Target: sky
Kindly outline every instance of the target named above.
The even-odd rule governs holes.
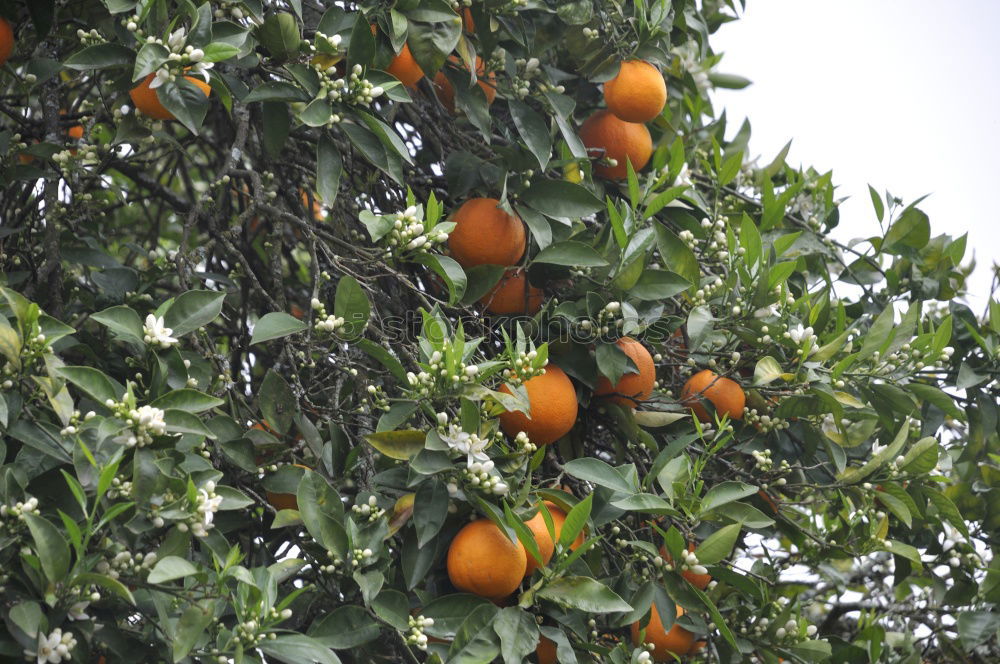
[[[866,185],[870,184],[881,193],[887,189],[907,203],[924,194],[931,194],[920,206],[931,218],[932,235],[970,233],[966,259],[975,251],[977,266],[970,285],[971,301],[980,313],[989,295],[992,262],[1000,260],[1000,208],[993,197],[1000,189],[1000,53],[995,34],[1000,18],[1000,0],[748,0],[742,19],[724,26],[713,36],[713,49],[726,54],[716,70],[748,77],[754,84],[741,91],[718,91],[715,103],[726,108],[733,131],[748,116],[752,124],[751,153],[763,155],[762,164],[770,161],[789,139],[794,139],[787,163],[834,171],[839,197],[851,197],[841,207],[841,223],[833,234],[842,241],[879,232]]]

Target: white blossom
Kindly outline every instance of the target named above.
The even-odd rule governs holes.
[[[469,433],[462,430],[458,425],[451,424],[446,433],[441,435],[441,439],[452,449],[468,456],[468,464],[470,467],[477,462],[488,462],[490,457],[484,452],[489,443],[489,439],[482,439],[478,435]]]
[[[145,343],[165,349],[177,344],[179,340],[172,336],[173,330],[165,326],[164,318],[149,314],[146,319],[143,329]]]

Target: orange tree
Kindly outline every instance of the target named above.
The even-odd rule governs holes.
[[[0,655],[4,661],[177,662],[725,662],[997,661],[997,520],[1000,513],[997,389],[1000,308],[994,300],[981,316],[963,304],[965,237],[934,235],[920,207],[872,191],[871,235],[846,245],[833,238],[839,215],[831,174],[748,159],[749,125],[730,127],[709,96],[715,86],[741,87],[747,81],[718,71],[709,36],[735,16],[732,0],[601,0],[365,1],[8,0],[0,5],[0,281]]]

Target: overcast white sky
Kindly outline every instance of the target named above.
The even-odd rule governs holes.
[[[751,152],[771,159],[789,139],[794,139],[788,162],[833,171],[840,195],[852,197],[841,208],[841,225],[834,232],[842,241],[879,232],[867,190],[867,183],[909,201],[923,194],[932,194],[919,206],[931,216],[932,234],[969,232],[968,257],[974,249],[978,265],[971,286],[977,311],[982,311],[990,281],[990,265],[1000,257],[1000,209],[995,201],[1000,189],[1000,30],[1000,0],[748,0],[744,18],[719,29],[712,46],[726,55],[717,70],[749,77],[755,84],[741,91],[720,91],[716,100],[727,108],[733,130],[748,116],[752,125]]]

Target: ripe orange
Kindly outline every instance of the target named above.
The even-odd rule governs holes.
[[[171,120],[175,119],[173,114],[163,106],[158,97],[157,90],[149,87],[155,74],[151,73],[137,86],[130,91],[130,96],[137,110],[147,116],[159,120]],[[207,83],[200,79],[185,75],[186,80],[200,89],[207,98],[212,90]]]
[[[67,128],[66,132],[69,137],[74,140],[78,140],[83,137],[84,131],[83,126],[78,124]],[[66,113],[66,109],[61,109],[59,113],[63,117]]]
[[[419,81],[425,74],[414,58],[409,48],[408,44],[404,44],[399,54],[397,54],[386,70],[390,74],[398,79],[408,88],[414,89]]]
[[[665,631],[654,604],[650,610],[650,619],[645,627],[646,631],[644,639],[640,638],[641,627],[639,621],[632,624],[631,629],[633,645],[638,646],[643,643],[653,643],[655,647],[652,653],[654,661],[661,662],[675,662],[674,656],[683,656],[691,650],[694,640],[694,634],[675,623],[669,631]],[[682,607],[676,606],[676,613],[678,619],[684,612]]]
[[[681,576],[700,590],[705,590],[713,578],[708,574],[697,574],[689,570],[681,571]],[[667,561],[673,563],[672,558],[665,546],[661,546],[659,550],[661,556]],[[694,543],[689,543],[687,549],[692,553],[696,548]]]
[[[662,74],[650,63],[640,60],[629,60],[621,63],[620,71],[615,77],[604,84],[604,95],[608,109],[620,119],[628,122],[641,123],[647,122],[658,116],[664,108],[667,97],[666,87]]]
[[[513,542],[489,519],[482,518],[465,525],[451,542],[447,557],[447,569],[450,580],[456,588],[493,600],[499,600],[511,594],[520,585],[527,563],[527,555],[521,542]]]
[[[535,654],[538,664],[558,664],[556,643],[544,636],[540,636],[538,644],[536,648]]]
[[[323,206],[315,192],[312,196],[313,203],[312,204],[312,215],[314,220],[321,220],[323,213]],[[304,189],[300,188],[299,192],[301,201],[304,208],[309,209],[309,193]]]
[[[517,216],[509,214],[498,207],[499,201],[493,198],[473,198],[464,203],[454,215],[452,220],[457,224],[449,236],[448,243],[453,257],[465,268],[469,268],[484,264],[507,266],[515,265],[524,253],[526,248],[526,237],[523,223]]]
[[[531,378],[524,383],[530,404],[530,417],[521,411],[507,411],[499,416],[501,428],[508,436],[513,437],[523,430],[534,445],[546,445],[556,441],[570,431],[575,424],[578,408],[578,403],[574,387],[570,379],[559,367],[549,364],[543,374]],[[500,391],[511,393],[507,385],[502,385]]]
[[[528,578],[537,569],[548,564],[554,552],[554,540],[550,536],[540,509],[532,518],[524,523],[532,533],[542,558],[540,563],[532,554],[527,553],[527,563],[524,577]],[[556,526],[557,520],[553,513],[553,525]],[[551,503],[547,504],[551,512]],[[559,529],[555,528],[558,536]]]
[[[507,271],[501,279],[480,301],[490,313],[502,315],[533,315],[541,309],[544,298],[544,292],[540,289],[530,285],[524,269],[512,269]]]
[[[276,510],[291,509],[298,510],[297,498],[296,494],[290,493],[276,493],[267,491],[266,496],[268,501]],[[299,464],[291,464],[294,466],[306,470],[310,470],[309,467]],[[263,428],[256,425],[254,428]]]
[[[547,507],[552,517],[557,541],[561,535],[562,529],[567,516],[565,511],[554,503],[548,501],[544,501],[545,506]],[[585,542],[584,532],[580,532],[574,540],[568,547],[573,551]]]
[[[14,33],[11,24],[4,18],[0,16],[0,67],[5,63],[13,51],[15,43]]]
[[[728,378],[720,376],[711,370],[706,369],[692,376],[684,385],[681,392],[681,402],[693,410],[698,419],[704,422],[709,422],[712,418],[700,400],[705,399],[712,403],[719,417],[728,414],[731,419],[738,420],[742,419],[746,398],[744,391],[738,383]]]
[[[640,373],[625,373],[613,387],[608,378],[600,376],[595,392],[597,396],[616,394],[608,399],[622,406],[635,408],[639,402],[644,401],[651,395],[655,380],[655,369],[653,359],[650,353],[640,342],[628,337],[623,337],[616,342],[617,346],[633,361]]]
[[[443,71],[439,71],[435,76],[434,81],[435,90],[441,102],[451,113],[455,113],[455,91],[453,85]],[[484,62],[481,57],[477,56],[476,61],[476,72],[478,85],[484,92],[488,105],[492,103],[496,96],[496,82],[495,75],[491,72],[486,74]],[[449,61],[461,69],[467,70],[467,66],[463,65],[460,59],[454,55],[449,57]]]
[[[627,175],[627,160],[631,162],[634,170],[638,172],[645,166],[652,154],[652,140],[648,130],[643,124],[632,123],[621,120],[608,110],[599,110],[593,114],[584,122],[579,131],[579,135],[592,158],[608,157],[617,160],[616,167],[594,164],[594,170],[598,175],[610,179],[624,179]]]

